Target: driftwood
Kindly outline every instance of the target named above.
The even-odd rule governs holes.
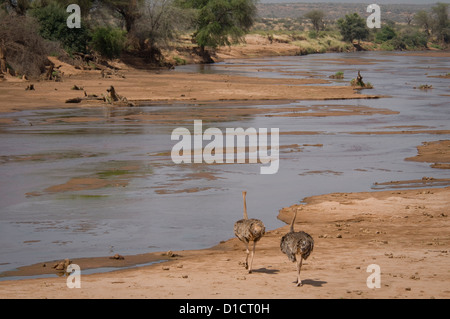
[[[110,88],[106,90],[109,94],[105,96],[105,95],[102,94],[102,98],[94,94],[89,95],[85,90],[84,93],[84,97],[80,97],[72,98],[66,100],[65,103],[80,103],[85,100],[92,100],[103,101],[110,104],[117,105],[130,106],[135,106],[134,102],[129,102],[127,98],[119,95],[116,91],[114,87],[115,86],[110,86]]]
[[[120,99],[118,95],[115,90],[114,86],[110,86],[110,88],[106,91],[110,94],[110,98],[111,102],[116,102],[120,100]]]
[[[82,99],[83,98],[78,97],[76,98],[72,98],[65,101],[65,103],[81,103]]]
[[[118,94],[115,89],[114,86],[110,86],[110,88],[106,90],[109,94],[110,95],[105,97],[105,102],[112,104],[115,104],[129,106],[131,107],[136,105],[132,102],[129,102],[127,98]]]
[[[62,66],[63,65],[55,66],[55,64],[51,62],[51,64],[45,68],[47,68],[47,70],[44,76],[44,80],[52,81],[53,80],[57,81],[61,81],[61,73],[59,70]]]
[[[358,75],[356,79],[356,84],[362,87],[365,87],[366,86],[364,82],[363,83],[363,78],[360,73],[360,71],[358,71]]]

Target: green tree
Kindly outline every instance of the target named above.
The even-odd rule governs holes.
[[[428,14],[425,10],[420,10],[415,14],[414,19],[415,23],[420,27],[424,29],[424,30],[428,37],[429,36],[432,34],[430,32],[431,28],[431,20]]]
[[[304,17],[310,20],[312,24],[315,31],[318,32],[324,28],[324,22],[323,20],[325,16],[325,14],[323,11],[319,10],[312,10],[305,14]]]
[[[247,33],[254,22],[256,14],[256,0],[180,0],[178,4],[184,7],[197,9],[197,17],[195,23],[196,30],[194,34],[194,39],[200,47],[203,52],[206,46],[214,48],[224,45],[229,45],[242,41],[243,36]]]
[[[434,22],[432,27],[433,33],[439,41],[445,42],[449,42],[450,30],[450,23],[448,17],[448,4],[438,3],[436,6],[432,7],[433,19]]]
[[[31,14],[37,19],[40,26],[39,32],[43,38],[53,41],[57,41],[61,43],[64,48],[68,51],[77,52],[86,52],[89,39],[89,33],[87,28],[83,24],[83,19],[81,28],[74,28],[72,29],[67,27],[67,19],[70,13],[66,13],[66,8],[62,4],[55,1],[53,1],[44,6],[35,8],[31,10]]]
[[[337,21],[340,32],[343,37],[344,41],[348,41],[353,42],[353,40],[358,40],[358,42],[367,38],[369,34],[369,30],[366,24],[366,20],[361,17],[356,13],[346,15],[345,19],[342,18]]]

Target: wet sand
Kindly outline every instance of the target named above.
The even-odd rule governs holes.
[[[418,155],[414,157],[409,158],[405,159],[409,161],[423,162],[434,163],[430,166],[434,168],[446,169],[450,169],[450,140],[439,140],[441,141],[425,142],[424,141],[423,145],[417,147],[418,149]]]
[[[137,105],[147,105],[152,103],[175,102],[195,103],[202,102],[227,101],[257,101],[304,100],[349,99],[361,99],[375,97],[369,94],[361,94],[349,86],[319,86],[329,81],[321,79],[271,79],[253,78],[216,74],[207,74],[185,73],[170,71],[147,71],[132,69],[123,70],[124,77],[101,78],[100,71],[86,71],[82,74],[65,74],[62,82],[44,81],[7,81],[0,82],[0,112],[10,112],[14,111],[40,108],[101,106],[108,105],[104,102],[93,100],[84,100],[79,103],[65,103],[67,99],[84,98],[84,93],[101,97],[108,94],[106,90],[114,86],[117,93]],[[29,84],[34,84],[35,90],[30,92],[25,90]],[[84,89],[79,91],[71,90],[75,85]]]

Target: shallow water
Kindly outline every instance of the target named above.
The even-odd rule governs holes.
[[[171,131],[178,126],[191,128],[193,124],[140,122],[126,116],[141,113],[148,114],[163,110],[182,112],[194,106],[174,105],[150,105],[146,107],[113,110],[106,108],[36,110],[1,115],[15,120],[15,124],[0,124],[0,272],[33,263],[57,259],[112,255],[118,253],[124,255],[159,251],[207,248],[233,236],[233,223],[242,217],[242,191],[247,190],[247,205],[250,217],[262,219],[269,230],[285,225],[276,218],[279,209],[298,203],[307,196],[336,192],[375,191],[374,183],[395,180],[412,180],[424,177],[450,178],[450,171],[431,169],[428,163],[409,162],[403,159],[417,155],[416,147],[425,141],[449,139],[450,135],[416,134],[381,135],[356,135],[349,132],[409,130],[413,128],[392,128],[400,126],[418,126],[420,130],[449,130],[450,111],[448,101],[449,79],[427,77],[450,73],[449,58],[405,56],[393,53],[365,52],[348,54],[330,54],[227,61],[215,65],[181,67],[182,71],[221,73],[251,76],[299,78],[309,76],[325,79],[339,71],[344,72],[346,78],[323,85],[347,85],[360,69],[365,81],[373,83],[375,89],[362,92],[391,97],[370,100],[320,101],[301,101],[291,105],[336,107],[350,105],[389,109],[401,113],[394,115],[371,115],[319,117],[287,117],[245,116],[236,121],[207,123],[224,131],[228,127],[280,128],[280,132],[299,131],[322,132],[315,135],[280,135],[280,145],[299,144],[303,152],[280,150],[280,169],[276,175],[259,175],[260,164],[206,165],[175,165],[166,154],[176,142],[170,140]],[[106,186],[96,189],[77,189],[67,182],[85,178],[106,182]],[[100,117],[98,122],[66,122],[60,119]],[[426,91],[414,89],[422,84],[430,84],[434,89]],[[51,191],[55,185],[65,185],[65,191]],[[242,104],[242,107],[275,107]],[[301,146],[320,144],[324,146]]]

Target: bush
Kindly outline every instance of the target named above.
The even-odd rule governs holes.
[[[39,27],[35,20],[27,16],[7,15],[3,16],[0,11],[0,44],[4,43],[6,61],[13,74],[18,75],[25,75],[33,77],[37,77],[45,71],[46,65],[49,65],[48,56],[52,53],[58,56],[61,50],[58,43],[56,43],[44,40],[38,32]]]
[[[88,32],[85,27],[71,29],[67,27],[67,19],[69,15],[66,11],[66,9],[56,2],[50,2],[48,5],[34,8],[30,13],[38,20],[40,27],[39,32],[43,38],[53,41],[59,41],[68,52],[80,52],[87,53],[87,44],[89,40]]]
[[[97,27],[92,33],[92,38],[91,45],[93,49],[101,54],[101,55],[110,59],[114,58],[119,57],[125,45],[127,32],[121,29],[108,27]]]
[[[391,26],[387,25],[385,25],[376,33],[376,37],[375,38],[378,43],[383,42],[394,39],[397,35],[395,31]]]
[[[420,32],[416,31],[414,32],[408,32],[399,36],[391,41],[392,44],[395,50],[418,49],[425,48],[427,47],[427,43],[428,41],[426,35]]]
[[[310,32],[309,30],[308,37],[311,39],[317,39],[318,35],[318,31],[317,33],[315,30],[311,30]]]

